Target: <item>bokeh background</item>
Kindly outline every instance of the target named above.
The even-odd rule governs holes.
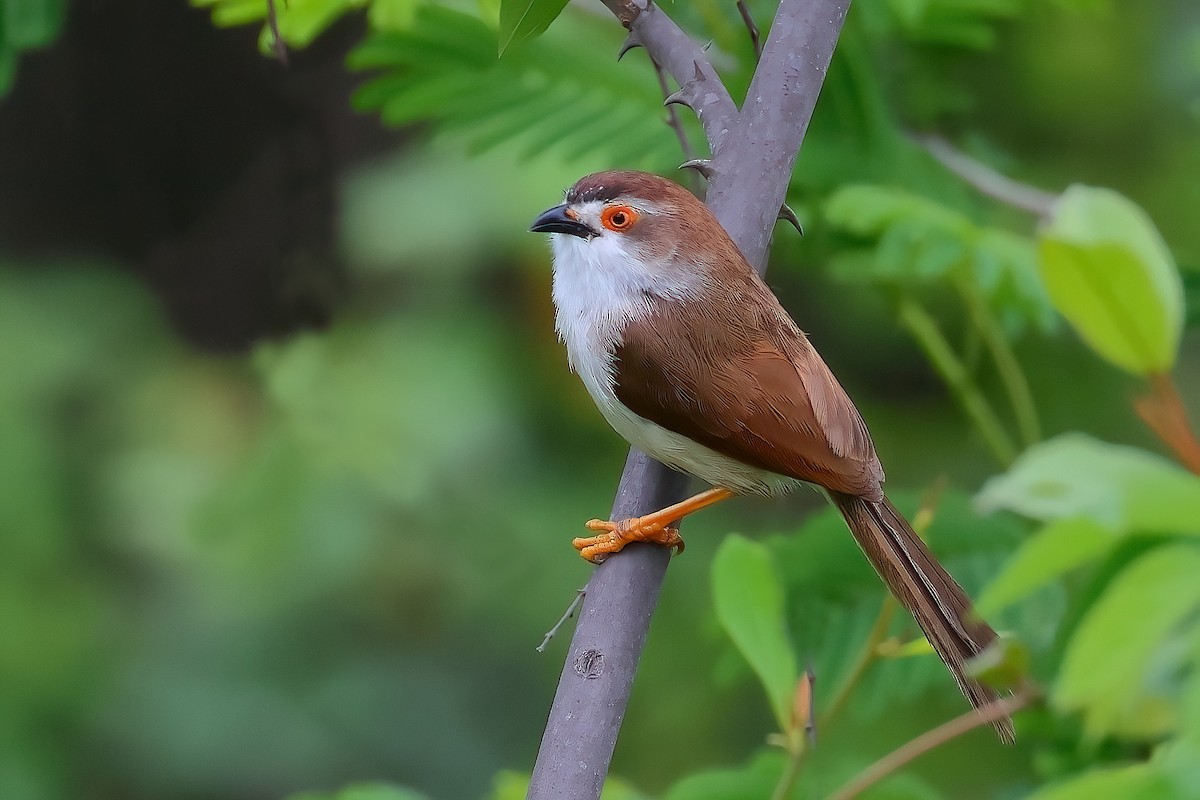
[[[569,636],[534,650],[590,572],[567,544],[585,519],[607,512],[625,454],[572,375],[553,331],[547,246],[526,225],[582,173],[621,165],[667,170],[683,157],[657,111],[636,128],[603,129],[594,118],[488,125],[428,123],[402,108],[391,120],[352,107],[351,95],[377,73],[347,68],[346,57],[378,22],[350,5],[284,65],[259,51],[259,25],[215,26],[212,11],[175,0],[0,1],[0,211],[0,798],[7,800],[273,798],[370,779],[408,785],[434,798],[481,798],[530,769]],[[1148,210],[1184,269],[1200,262],[1200,7],[1188,0],[1131,3],[1037,2],[993,2],[979,42],[928,33],[922,2],[855,9],[799,166],[793,198],[808,235],[778,228],[769,281],[849,389],[872,427],[890,482],[907,505],[940,481],[959,520],[984,479],[1002,469],[895,315],[888,285],[847,279],[853,242],[826,219],[822,206],[832,186],[868,178],[935,195],[957,181],[909,143],[882,143],[862,120],[885,113],[898,131],[941,132],[1015,177],[1054,192],[1076,181],[1117,188]],[[826,636],[805,638],[806,581],[854,604],[878,591],[852,547],[808,494],[777,502],[738,500],[688,521],[688,553],[671,565],[613,770],[650,797],[689,772],[747,761],[773,729],[769,706],[713,616],[708,566],[727,531],[773,542],[787,576],[803,659],[819,661]],[[1021,322],[1013,346],[1031,384],[1044,436],[1074,429],[1163,452],[1129,407],[1141,384],[1092,355],[1064,324]],[[897,665],[829,736],[830,752],[850,741],[870,759],[961,709],[949,680]],[[640,52],[612,60],[624,33],[599,4],[578,3],[545,34],[560,69],[615,93],[658,100],[654,73]],[[946,797],[1019,796],[1047,767],[1029,747],[998,753],[982,733],[932,755],[917,771]],[[749,46],[731,3],[697,2],[677,13],[743,86]],[[1025,530],[1016,519],[993,515],[969,532],[990,542],[955,561],[955,531],[934,535],[963,581],[976,591]],[[975,217],[1029,235],[1034,219],[990,204],[961,185],[942,193]],[[1200,337],[1190,328],[1176,376],[1194,415],[1200,411]],[[965,326],[953,299],[927,286],[924,302],[954,340]],[[1004,791],[972,794],[972,758],[986,758]],[[994,374],[980,361],[976,376],[987,397],[1003,397]],[[870,79],[875,90],[859,108],[843,87]],[[1051,598],[1039,611],[1048,626],[1063,609]],[[765,30],[772,3],[749,3]]]

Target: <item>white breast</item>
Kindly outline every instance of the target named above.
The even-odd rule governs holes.
[[[667,283],[639,265],[635,267],[614,237],[600,236],[589,241],[562,233],[551,236],[554,255],[553,297],[556,308],[556,328],[567,349],[571,368],[578,374],[605,419],[623,437],[634,446],[667,465],[738,493],[781,494],[799,485],[794,479],[745,465],[633,413],[617,399],[614,389],[615,348],[621,343],[620,333],[628,322],[651,313],[650,297],[684,298],[694,293],[695,287],[679,283]]]

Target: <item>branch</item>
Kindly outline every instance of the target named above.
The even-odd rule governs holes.
[[[667,71],[681,88],[672,97],[672,101],[687,105],[695,112],[704,130],[711,152],[716,153],[737,119],[737,108],[701,46],[692,40],[656,5],[640,6],[630,0],[602,0],[631,32],[621,52],[637,46],[645,47],[654,61]]]
[[[782,208],[793,168],[849,5],[849,0],[782,0],[771,28],[744,104],[729,140],[735,144],[725,149],[715,148],[707,203],[750,262],[762,273],[774,224]]]
[[[1057,198],[1053,194],[1009,178],[983,163],[963,153],[942,137],[934,135],[917,135],[912,138],[919,144],[936,160],[982,194],[1014,207],[1030,212],[1042,218],[1049,218]]]
[[[745,112],[740,115],[703,51],[655,5],[641,6],[629,0],[602,0],[631,32],[625,48],[639,45],[681,85],[680,96],[697,113],[718,169],[710,179],[708,206],[751,264],[763,268],[767,245],[791,178],[793,166],[851,0],[782,0],[753,79]],[[593,572],[561,676],[532,775],[527,800],[598,800],[604,783],[652,615],[670,556],[666,548],[632,543]],[[616,493],[611,519],[642,516],[683,498],[688,479],[632,449]]]
[[[1037,690],[1027,685],[1022,691],[1009,697],[998,699],[980,708],[971,710],[911,740],[865,769],[849,783],[830,796],[829,800],[852,800],[877,783],[920,756],[965,733],[1009,716],[1025,707],[1037,697]]]

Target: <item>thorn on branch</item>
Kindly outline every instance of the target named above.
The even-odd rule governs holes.
[[[635,48],[640,47],[644,47],[644,44],[636,31],[631,30],[621,46],[616,59],[620,61],[626,53]]]
[[[677,91],[668,95],[664,100],[664,105],[668,106],[675,105],[684,105],[699,113],[697,109],[699,97],[698,92],[706,80],[703,70],[698,62],[694,62],[695,68],[694,78],[683,83]]]
[[[691,159],[681,164],[677,169],[691,169],[696,171],[706,179],[710,181],[715,173],[710,159]]]
[[[776,219],[788,221],[798,232],[802,237],[804,234],[800,221],[794,211],[785,203],[781,207]]]
[[[756,62],[760,59],[762,51],[760,40],[760,32],[745,4],[745,0],[737,0],[736,5],[747,28],[751,41],[754,50]]]

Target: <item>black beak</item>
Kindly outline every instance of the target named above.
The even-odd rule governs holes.
[[[583,238],[591,238],[596,234],[588,225],[568,215],[568,207],[564,204],[550,209],[539,216],[531,225],[530,232],[562,233],[577,236]]]

